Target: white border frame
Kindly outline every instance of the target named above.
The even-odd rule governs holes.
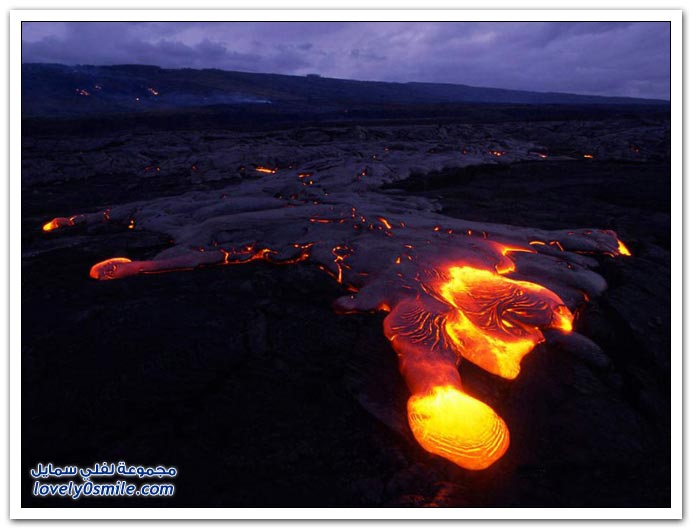
[[[682,353],[683,349],[682,332],[682,170],[682,10],[610,10],[594,11],[560,10],[317,10],[302,10],[18,10],[9,12],[10,100],[9,255],[10,259],[9,304],[10,461],[10,517],[14,519],[283,519],[408,519],[678,519],[682,517]],[[183,21],[231,20],[238,21],[305,21],[337,21],[345,19],[355,21],[553,21],[588,20],[611,21],[667,21],[671,23],[671,268],[672,279],[671,306],[671,376],[671,508],[542,508],[469,509],[461,508],[422,509],[311,508],[282,509],[219,508],[21,508],[21,501],[21,251],[21,104],[21,23],[25,21]]]

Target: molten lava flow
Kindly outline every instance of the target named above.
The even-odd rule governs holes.
[[[75,226],[78,220],[80,220],[81,216],[77,215],[68,218],[62,217],[57,217],[46,223],[42,227],[42,231],[47,232],[55,230],[59,228],[66,227]]]
[[[262,173],[269,174],[274,174],[276,173],[278,169],[276,168],[272,168],[259,165],[255,167],[255,171]]]
[[[620,240],[618,238],[618,251],[620,255],[627,256],[631,256],[631,253],[624,243]]]
[[[456,362],[462,357],[495,375],[510,379],[517,378],[522,358],[544,339],[541,328],[556,328],[568,333],[572,330],[572,314],[559,297],[550,290],[531,282],[514,280],[495,272],[464,265],[454,265],[442,270],[429,271],[430,280],[422,280],[423,293],[395,304],[384,322],[384,331],[398,355],[400,370],[412,394],[408,404],[408,419],[413,434],[424,449],[447,459],[462,467],[475,470],[487,468],[505,453],[509,445],[509,433],[505,424],[492,408],[470,396],[463,390]],[[500,255],[517,249],[503,246]]]
[[[586,339],[572,332],[573,310],[580,303],[599,295],[607,287],[603,278],[591,270],[596,260],[581,254],[631,255],[612,230],[590,229],[548,231],[455,219],[441,215],[437,204],[424,198],[377,191],[399,171],[394,164],[388,169],[369,151],[341,159],[304,159],[301,164],[276,166],[250,165],[244,155],[232,164],[240,173],[263,172],[225,189],[194,190],[182,195],[113,206],[101,211],[53,220],[42,226],[46,232],[65,226],[88,225],[112,224],[137,233],[151,231],[166,235],[172,244],[150,260],[134,261],[120,256],[93,265],[89,277],[100,280],[262,261],[275,264],[292,264],[309,260],[340,284],[345,294],[334,303],[340,313],[387,311],[382,328],[398,358],[399,369],[411,393],[408,405],[408,418],[412,433],[423,448],[462,467],[476,470],[486,468],[502,457],[509,447],[509,432],[504,422],[491,407],[475,398],[463,387],[458,363],[464,359],[498,376],[514,380],[520,373],[522,358],[547,338],[558,337],[564,344],[573,339],[580,348]],[[467,150],[472,164],[489,150],[479,144]],[[527,149],[511,146],[512,158],[531,155]],[[428,168],[437,167],[445,151],[440,150]],[[160,171],[157,159],[144,172]],[[269,163],[265,152],[252,156]],[[491,156],[508,155],[508,151],[490,151]],[[195,159],[192,172],[204,162]]]
[[[120,258],[116,257],[98,263],[91,267],[89,276],[94,279],[105,280],[115,279],[131,275],[123,265],[133,263],[129,258]]]
[[[409,399],[407,407],[409,424],[415,438],[425,450],[445,458],[464,468],[472,470],[483,470],[503,456],[509,445],[509,431],[503,420],[487,405],[452,386],[436,386],[427,394],[416,394]]]
[[[392,226],[389,221],[386,218],[379,216],[378,215],[377,220],[380,222],[385,226],[388,230],[392,228]]]
[[[446,333],[462,356],[491,373],[510,379],[518,377],[521,359],[544,339],[539,327],[552,327],[571,332],[572,315],[559,297],[544,287],[533,283],[513,280],[489,271],[463,266],[450,267],[448,281],[434,287],[439,295],[454,309],[448,314],[445,324]]]
[[[46,232],[55,230],[63,226],[68,226],[72,225],[68,219],[64,218],[55,218],[48,222],[43,225],[42,230]]]
[[[277,252],[268,248],[257,248],[253,245],[248,245],[240,249],[233,249],[227,250],[223,248],[206,251],[202,246],[194,252],[166,259],[135,261],[121,257],[111,258],[100,262],[91,267],[90,278],[101,280],[119,279],[138,274],[156,274],[169,272],[190,270],[205,266],[244,264],[254,261],[261,260],[276,264],[293,264],[307,260],[314,243],[292,244],[294,250],[291,254],[281,257],[277,257]],[[340,266],[348,267],[342,263]]]

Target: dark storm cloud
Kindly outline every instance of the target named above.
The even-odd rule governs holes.
[[[517,89],[642,97],[668,98],[670,83],[669,24],[665,23],[566,22],[562,23],[405,22],[321,23],[297,22],[253,23],[178,23],[147,22],[143,23],[23,23],[23,61],[28,62],[54,62],[70,64],[154,64],[166,67],[219,68],[233,70],[295,74],[319,73],[324,76],[370,80],[444,82]]]

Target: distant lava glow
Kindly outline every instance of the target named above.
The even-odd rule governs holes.
[[[57,217],[46,223],[42,227],[42,231],[47,232],[52,231],[57,229],[63,227],[75,226],[81,219],[81,215],[77,215],[69,218],[61,217]]]
[[[255,171],[262,173],[269,174],[274,174],[277,172],[277,168],[272,168],[260,165],[255,167]]]
[[[362,181],[352,175],[362,162],[359,156],[349,165],[340,160],[334,173],[318,172],[314,166],[298,167],[295,172],[259,165],[253,167],[260,174],[220,193],[215,190],[114,206],[104,211],[51,220],[42,227],[45,232],[78,224],[115,224],[136,234],[149,230],[167,235],[172,245],[150,260],[137,261],[118,256],[93,265],[89,277],[99,280],[263,261],[276,264],[311,262],[344,287],[344,295],[333,303],[339,313],[387,311],[382,330],[398,357],[399,369],[411,393],[407,408],[410,430],[423,448],[469,470],[485,469],[503,456],[510,446],[509,429],[494,409],[465,391],[458,368],[462,358],[503,379],[515,379],[520,373],[522,359],[550,336],[560,336],[561,343],[582,345],[589,340],[572,332],[573,310],[607,288],[604,279],[590,269],[597,266],[594,255],[627,256],[631,253],[613,231],[596,229],[551,231],[474,222],[440,215],[428,199],[380,192],[367,186],[381,186],[376,167],[360,172],[369,176]]]

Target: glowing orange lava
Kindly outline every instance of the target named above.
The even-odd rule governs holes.
[[[59,222],[60,219],[56,218],[48,222],[43,225],[42,230],[48,232],[48,231],[52,231],[59,228],[61,224]]]
[[[129,259],[116,257],[117,258],[111,258],[96,264],[90,269],[90,278],[103,280],[116,279],[128,274],[123,274],[122,265],[133,262]]]
[[[342,296],[335,305],[341,313],[385,310],[383,331],[397,355],[401,374],[411,393],[407,406],[408,420],[413,435],[422,448],[468,470],[483,470],[499,460],[509,448],[510,436],[507,425],[493,408],[469,394],[463,387],[458,364],[463,358],[492,374],[512,380],[520,374],[522,359],[545,340],[544,332],[551,328],[553,335],[572,332],[574,316],[561,297],[541,284],[513,278],[515,274],[562,287],[539,267],[537,275],[524,265],[526,258],[548,268],[557,262],[560,275],[574,264],[568,260],[573,253],[594,253],[594,246],[585,242],[598,241],[598,251],[612,256],[632,254],[611,230],[568,232],[515,232],[508,228],[498,228],[499,236],[481,225],[433,219],[418,223],[414,218],[408,224],[351,206],[347,209],[320,206],[299,217],[304,224],[297,243],[292,230],[283,243],[258,242],[254,235],[235,246],[216,237],[193,241],[181,251],[138,262],[119,256],[95,264],[88,275],[95,280],[111,280],[131,276],[262,261],[277,264],[295,264],[312,258],[318,266],[353,295]],[[59,217],[43,225],[43,231],[93,222],[114,222],[129,230],[148,226],[146,213],[139,210],[126,210],[115,213],[108,209],[100,213]],[[297,173],[300,183],[311,185],[313,173]],[[257,172],[275,174],[276,168],[254,166]],[[598,285],[589,288],[586,280],[583,287],[592,295],[600,293]],[[295,184],[295,173],[286,176]],[[361,243],[361,236],[375,242]]]
[[[537,284],[515,280],[487,271],[464,266],[456,266],[449,269],[449,280],[436,287],[439,294],[454,310],[449,313],[445,322],[445,332],[463,356],[489,372],[510,379],[516,378],[520,371],[520,361],[544,338],[539,327],[552,327],[571,332],[572,315],[559,297],[549,290]]]
[[[427,394],[411,396],[407,406],[409,425],[416,439],[425,450],[445,458],[464,468],[475,470],[483,470],[503,456],[509,446],[509,431],[503,420],[487,405],[452,386],[436,386]]]
[[[46,223],[42,227],[42,231],[47,232],[55,230],[62,227],[74,226],[77,215],[69,218],[61,217],[57,217]]]
[[[631,252],[629,250],[622,241],[618,239],[618,251],[620,255],[629,256],[631,256]]]
[[[388,229],[391,229],[392,227],[392,226],[389,221],[386,218],[379,216],[378,215],[377,220],[380,222]]]
[[[261,166],[255,166],[255,171],[262,173],[270,174],[274,174],[276,173],[278,169],[276,168],[272,168],[259,165]]]
[[[496,271],[476,268],[463,264],[454,264],[427,272],[421,282],[424,294],[397,302],[384,322],[384,332],[398,356],[400,370],[412,394],[408,404],[408,419],[413,434],[424,449],[449,460],[462,467],[473,470],[485,469],[503,456],[509,445],[509,433],[506,425],[492,408],[467,394],[463,389],[457,363],[463,358],[496,375],[509,379],[518,377],[522,358],[544,339],[541,329],[553,328],[567,333],[572,331],[573,315],[555,293],[535,283],[511,279]],[[506,254],[515,251],[532,251],[500,245],[498,249],[502,258],[510,261]],[[501,268],[509,270],[514,268],[502,263]]]

